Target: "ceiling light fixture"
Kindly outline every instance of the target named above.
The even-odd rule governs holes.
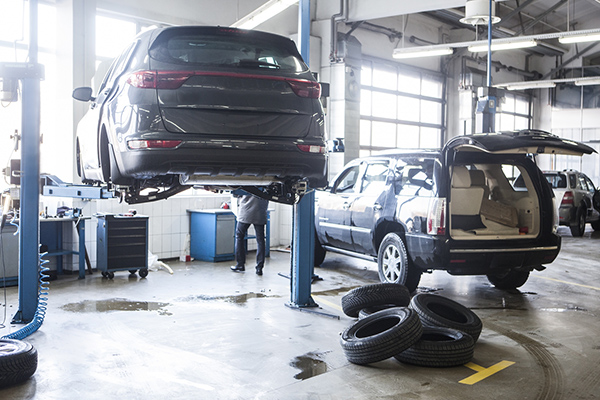
[[[398,48],[393,50],[392,57],[396,59],[405,59],[426,57],[448,55],[453,54],[454,49],[448,46],[423,46],[425,47],[420,47]]]
[[[529,48],[537,46],[537,40],[527,40],[525,41],[512,41],[500,43],[496,43],[492,42],[491,47],[491,51],[505,50],[525,48]],[[468,50],[471,52],[484,52],[488,51],[488,44],[479,44],[477,45],[468,46]]]
[[[594,34],[572,35],[565,36],[558,38],[559,42],[564,44],[577,43],[595,41],[600,41],[600,33],[592,33]]]
[[[231,25],[233,27],[244,29],[252,29],[275,16],[299,1],[297,0],[269,0],[264,4]]]
[[[539,89],[544,88],[554,88],[556,85],[556,83],[552,81],[525,81],[521,82],[516,82],[506,85],[506,89],[511,91],[514,90]]]
[[[465,17],[459,20],[462,24],[478,25],[487,25],[489,20],[490,8],[490,4],[488,0],[472,0],[466,2],[465,9]],[[499,23],[501,19],[495,15],[495,2],[492,0],[491,2],[492,10],[491,8],[492,16],[491,14],[492,24]]]
[[[599,85],[600,85],[600,77],[590,77],[588,78],[581,78],[577,80],[574,81],[575,85],[580,86]]]

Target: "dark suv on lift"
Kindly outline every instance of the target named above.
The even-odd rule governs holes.
[[[324,136],[324,113],[320,102],[321,86],[302,59],[293,41],[285,37],[263,32],[223,27],[179,26],[149,30],[138,35],[112,64],[96,94],[88,87],[76,88],[72,94],[75,99],[91,103],[89,110],[78,125],[76,151],[78,173],[84,183],[109,183],[120,192],[128,203],[137,203],[165,198],[193,186],[213,188],[244,188],[256,194],[268,193],[271,200],[292,203],[309,186],[315,188],[327,186],[327,158]]]
[[[552,190],[542,172],[528,155],[535,153],[546,154],[589,154],[595,151],[586,145],[564,140],[543,131],[526,130],[516,132],[462,136],[451,139],[441,151],[395,151],[351,161],[325,191],[317,191],[315,265],[322,264],[327,250],[377,261],[380,281],[404,284],[412,291],[416,289],[422,273],[434,270],[445,270],[452,275],[486,275],[492,284],[503,289],[519,287],[525,283],[533,269],[542,270],[542,265],[552,262],[559,253],[561,240],[557,233],[557,221]]]

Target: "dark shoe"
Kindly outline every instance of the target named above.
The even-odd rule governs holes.
[[[240,266],[234,265],[236,266],[231,266],[230,269],[234,272],[243,272],[245,271],[245,267],[244,266]]]
[[[256,274],[262,276],[263,274],[263,269],[261,268],[256,268]]]

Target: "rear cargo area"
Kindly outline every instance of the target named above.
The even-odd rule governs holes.
[[[449,206],[449,212],[450,236],[456,240],[477,240],[530,239],[538,235],[540,228],[540,207],[537,194],[528,172],[523,167],[516,165],[491,163],[487,164],[479,163],[478,164],[456,165],[451,170],[451,182]]]

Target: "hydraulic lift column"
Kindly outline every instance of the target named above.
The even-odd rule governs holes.
[[[315,191],[308,187],[308,191],[294,207],[291,277],[291,297],[289,306],[300,308],[317,306],[311,296],[311,288],[314,266],[314,246],[315,234],[314,215]],[[310,54],[309,50],[310,30],[310,0],[299,0],[299,30],[298,35],[300,52],[305,62],[309,65]]]

